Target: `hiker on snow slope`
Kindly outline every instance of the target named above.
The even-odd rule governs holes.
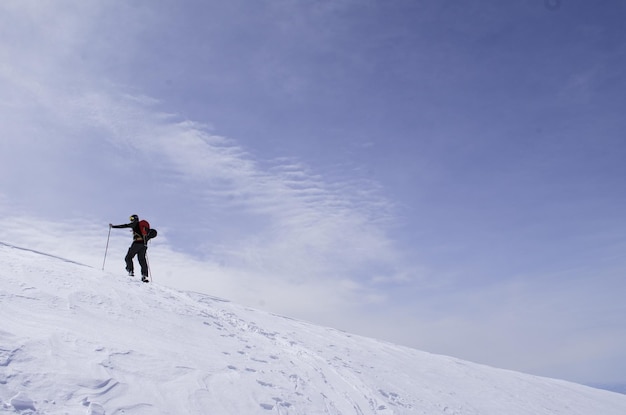
[[[136,254],[141,268],[142,282],[148,282],[148,266],[146,258],[147,244],[149,238],[150,226],[148,222],[144,220],[140,221],[138,215],[132,215],[130,218],[130,223],[118,225],[109,224],[109,228],[131,228],[133,232],[133,242],[129,248],[125,258],[126,266],[126,270],[130,276],[134,276],[134,268],[133,259]]]

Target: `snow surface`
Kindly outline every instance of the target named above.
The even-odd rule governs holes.
[[[205,294],[179,291],[154,284],[145,284],[121,274],[117,275],[41,253],[0,243],[0,413],[109,415],[114,414],[238,414],[325,414],[522,415],[626,415],[626,396],[572,383],[493,368],[355,335],[248,308]]]

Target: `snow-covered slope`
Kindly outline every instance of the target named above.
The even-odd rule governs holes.
[[[580,385],[487,367],[448,357],[431,354],[255,310],[203,294],[177,291],[154,284],[145,284],[122,275],[115,275],[59,258],[0,244],[0,413],[43,414],[212,414],[327,414],[522,415],[626,415],[626,396]]]

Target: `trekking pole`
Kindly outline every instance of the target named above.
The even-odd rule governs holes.
[[[103,263],[102,270],[104,270],[105,263],[108,250],[110,234],[111,234],[111,226],[109,226],[109,230],[107,240],[104,257]]]
[[[147,252],[147,248],[146,251],[146,263],[148,270],[148,274],[149,280],[152,284],[153,281],[151,272],[149,262]]]

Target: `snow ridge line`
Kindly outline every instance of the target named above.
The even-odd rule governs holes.
[[[61,260],[65,262],[74,264],[85,267],[92,268],[91,266],[71,260],[58,256],[50,254],[40,251],[32,249],[21,247],[4,242],[0,241],[0,245],[14,249],[30,252],[41,255]]]

